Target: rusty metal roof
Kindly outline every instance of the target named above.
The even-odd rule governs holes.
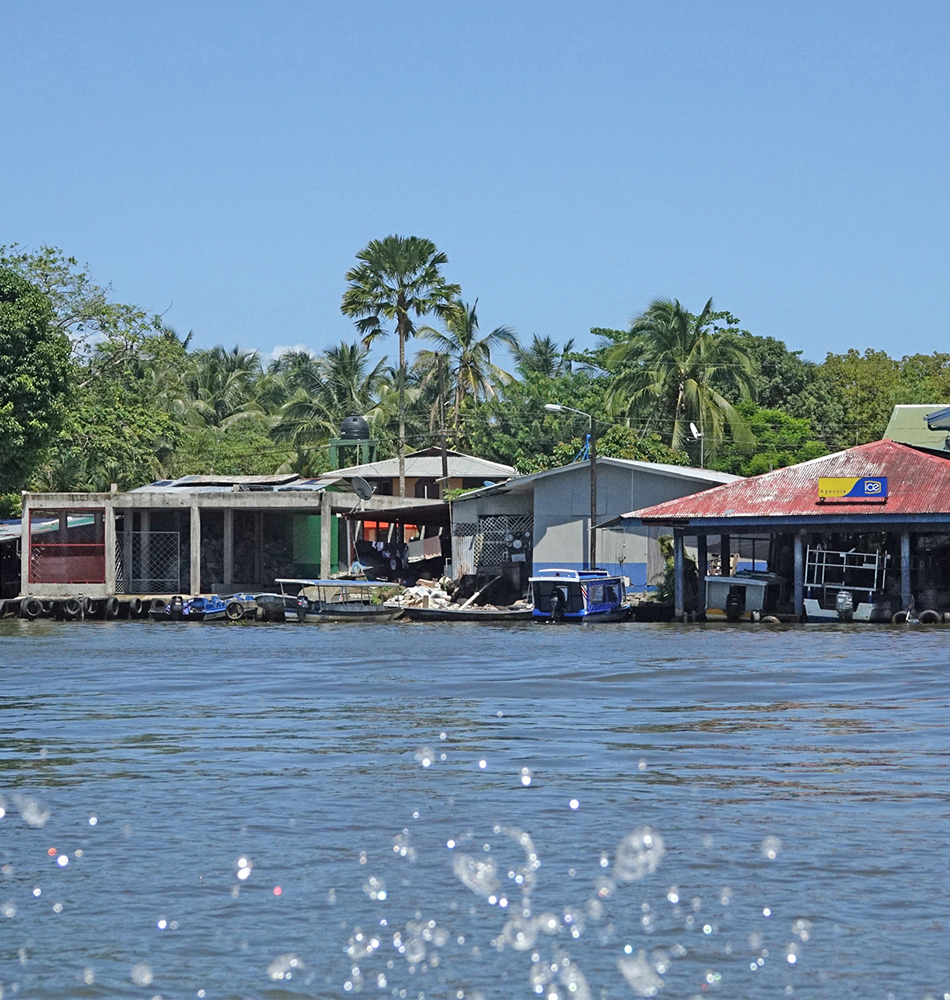
[[[950,515],[950,457],[887,440],[881,440],[789,467],[784,468],[623,515],[622,520],[637,519],[647,523],[667,523],[705,521],[746,521],[763,518],[783,518],[829,520],[848,515],[870,520],[885,515],[889,521],[895,516]],[[888,497],[881,501],[818,500],[818,477],[882,477],[888,478]]]

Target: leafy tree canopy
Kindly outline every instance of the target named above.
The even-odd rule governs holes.
[[[50,301],[38,288],[10,269],[0,267],[0,442],[0,494],[11,495],[26,487],[30,475],[40,463],[47,449],[62,426],[65,418],[70,366],[68,339],[53,325],[53,311]],[[8,511],[15,506],[18,498],[4,500],[3,507]]]

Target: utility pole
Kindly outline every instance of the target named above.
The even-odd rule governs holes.
[[[440,353],[438,359],[439,404],[440,424],[441,464],[441,471],[442,477],[439,484],[439,498],[443,500],[448,487],[448,461],[446,440],[445,411],[444,371],[445,355]]]

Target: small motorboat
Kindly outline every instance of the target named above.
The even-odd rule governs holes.
[[[286,619],[309,623],[330,622],[334,623],[351,622],[391,622],[402,616],[404,608],[386,605],[383,601],[382,591],[393,587],[392,583],[364,580],[322,580],[281,578],[274,581],[280,585],[282,597],[292,597],[294,604],[285,604],[284,613]]]
[[[157,602],[149,611],[149,617],[156,621],[177,621],[206,622],[244,617],[243,605],[237,601],[226,601],[216,595],[185,598],[181,596],[174,596],[166,603]]]
[[[569,622],[603,622],[629,620],[633,609],[626,603],[625,582],[623,577],[610,575],[606,570],[576,570],[552,568],[539,571],[538,575],[530,578],[534,607],[532,614],[534,621]]]
[[[411,621],[426,622],[477,622],[508,623],[531,620],[533,616],[533,609],[529,607],[503,608],[467,607],[428,608],[422,607],[406,607],[404,616]]]

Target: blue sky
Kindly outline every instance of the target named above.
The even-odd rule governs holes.
[[[427,236],[450,256],[446,275],[478,302],[482,330],[501,324],[587,346],[591,326],[623,327],[655,297],[675,297],[697,312],[710,295],[754,333],[779,337],[817,361],[828,351],[873,347],[899,354],[947,349],[943,303],[950,260],[948,185],[950,74],[950,6],[936,3],[553,3],[511,2],[212,3],[0,2],[0,243],[53,244],[87,263],[98,282],[112,282],[116,298],[158,311],[199,346],[239,344],[268,354],[279,344],[319,349],[356,335],[339,310],[346,271],[367,241],[393,233]]]

